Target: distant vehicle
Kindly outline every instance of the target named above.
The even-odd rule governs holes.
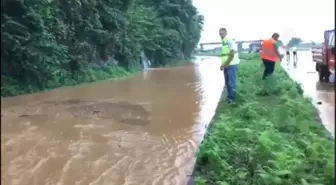
[[[335,31],[334,29],[332,30],[328,30],[324,32],[324,42],[322,46],[316,46],[312,47],[312,57],[314,62],[316,62],[316,70],[318,73],[319,77],[319,81],[329,82],[329,76],[331,75],[335,75]]]

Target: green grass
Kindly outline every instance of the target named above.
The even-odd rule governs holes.
[[[334,184],[334,140],[329,139],[325,129],[315,118],[317,114],[315,109],[308,99],[303,98],[301,88],[291,80],[278,64],[274,76],[265,81],[260,80],[263,69],[257,56],[252,57],[240,64],[239,72],[238,95],[237,103],[229,105],[220,102],[215,116],[205,138],[201,144],[197,154],[196,173],[196,185],[330,185]]]
[[[259,58],[259,53],[239,53],[239,58],[243,60],[250,60]]]

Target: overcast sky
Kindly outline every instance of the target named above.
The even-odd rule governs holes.
[[[335,0],[230,0],[193,0],[194,5],[198,8],[199,12],[205,17],[205,21],[201,41],[199,42],[214,42],[219,41],[218,30],[221,26],[227,28],[229,36],[238,40],[252,40],[269,38],[274,31],[280,33],[280,39],[285,41],[292,37],[299,37],[307,41],[312,40],[316,41],[323,40],[323,32],[327,29],[334,29],[335,15]]]

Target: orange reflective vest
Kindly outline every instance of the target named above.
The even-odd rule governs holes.
[[[271,60],[269,61],[278,62],[279,60],[279,58],[275,50],[275,48],[274,46],[276,42],[274,39],[270,39],[268,40],[264,40],[262,44],[261,54],[260,55],[262,59]]]

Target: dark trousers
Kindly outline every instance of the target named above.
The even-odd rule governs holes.
[[[295,50],[293,53],[294,66],[298,65],[297,64],[298,56],[297,57],[297,53]]]
[[[266,79],[269,76],[273,74],[275,67],[275,63],[276,62],[265,59],[262,59],[265,69],[263,74],[262,79]]]
[[[237,77],[238,65],[229,65],[228,67],[224,68],[224,76],[225,84],[227,91],[228,94],[227,99],[233,101],[237,100],[236,99],[236,95],[237,81]]]
[[[290,61],[290,52],[286,52],[286,60],[289,61]]]

